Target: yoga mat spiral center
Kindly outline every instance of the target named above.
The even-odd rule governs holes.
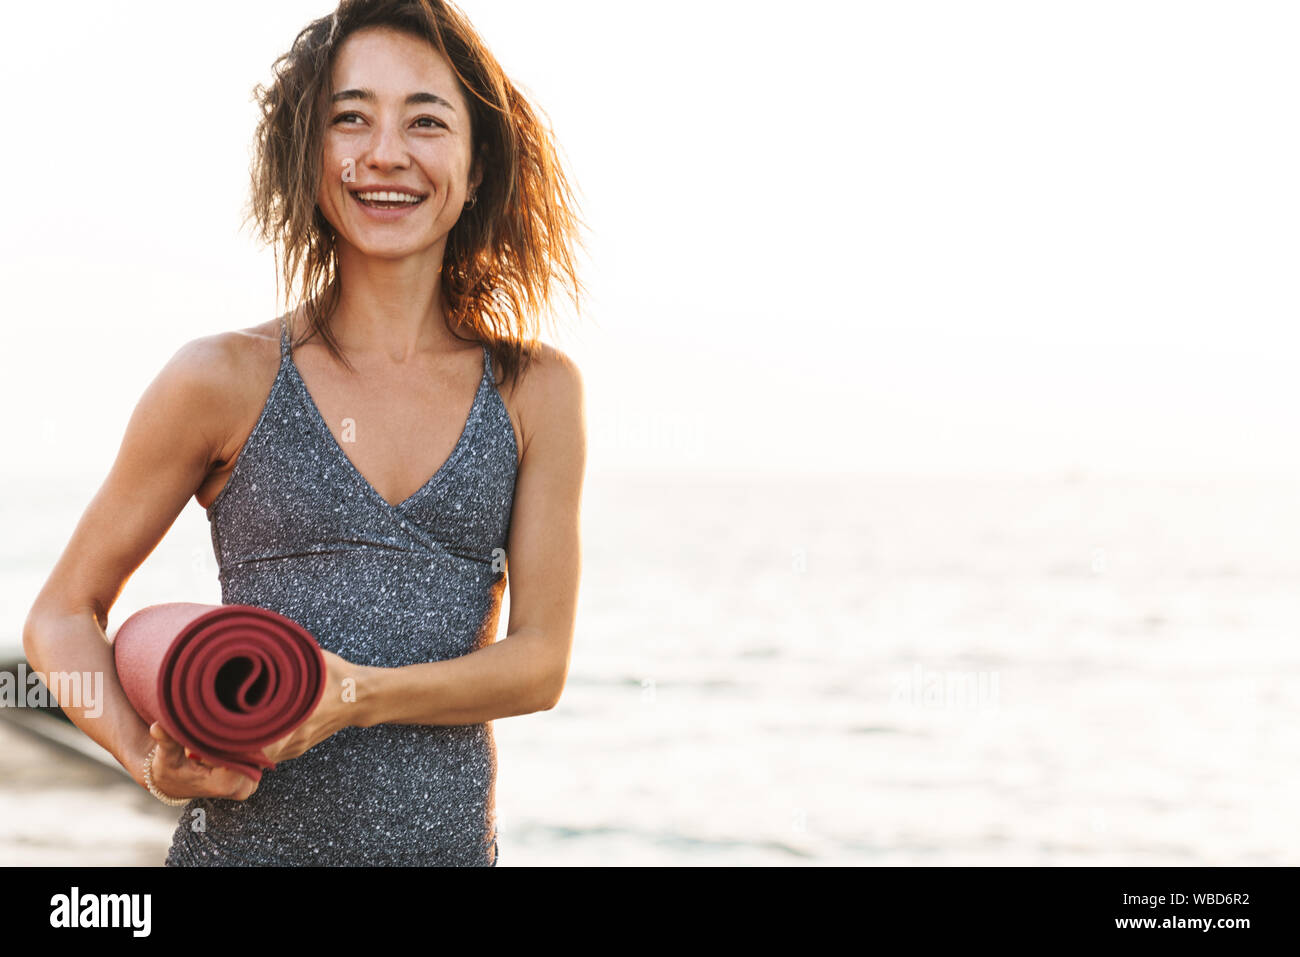
[[[255,668],[255,661],[247,657],[233,658],[219,668],[214,684],[218,701],[231,711],[243,712],[255,709],[262,703],[269,683],[268,674]]]

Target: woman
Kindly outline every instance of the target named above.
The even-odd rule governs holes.
[[[491,720],[553,708],[567,676],[579,580],[579,511],[585,456],[582,380],[567,356],[537,342],[534,316],[557,284],[581,298],[570,251],[579,223],[550,137],[461,14],[443,2],[348,2],[303,31],[258,95],[262,111],[254,162],[251,212],[289,281],[300,280],[301,304],[263,326],[199,339],[182,347],[147,389],[129,423],[118,458],[32,608],[23,634],[28,658],[41,671],[102,671],[107,691],[101,717],[67,705],[70,718],[161,800],[185,804],[166,864],[496,865],[495,756]],[[191,495],[208,510],[224,602],[269,607],[303,624],[320,641],[328,663],[328,691],[306,724],[264,751],[279,766],[256,783],[239,772],[205,765],[132,710],[114,674],[106,617],[124,582],[161,539]],[[511,608],[507,638],[494,643],[508,562]]]

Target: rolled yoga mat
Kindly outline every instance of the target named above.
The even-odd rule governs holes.
[[[237,770],[260,782],[262,771],[276,766],[262,755],[262,748],[292,732],[308,718],[325,693],[326,663],[319,644],[305,628],[281,614],[252,606],[168,603],[142,608],[121,624],[112,641],[118,677],[132,706],[147,723],[158,722],[169,735],[207,763]]]

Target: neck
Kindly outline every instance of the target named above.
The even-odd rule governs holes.
[[[330,322],[330,329],[344,353],[350,356],[384,356],[395,363],[401,363],[420,353],[445,353],[464,347],[448,330],[441,278],[442,244],[423,254],[396,259],[386,259],[365,255],[344,242],[339,248],[340,299]]]

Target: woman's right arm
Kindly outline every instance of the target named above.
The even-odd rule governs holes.
[[[130,704],[118,680],[107,634],[108,614],[129,577],[151,553],[234,439],[233,430],[248,414],[241,406],[240,356],[249,354],[236,332],[197,339],[180,348],[145,391],[132,413],[112,469],[85,511],[30,611],[23,628],[23,646],[31,666],[44,675],[59,671],[102,674],[103,702],[58,702],[75,725],[105,749],[144,787],[144,760],[157,740]],[[175,797],[211,796],[245,798],[257,787],[246,775],[188,760],[178,746],[168,740],[154,761],[154,785]],[[88,387],[85,401],[95,401]]]

